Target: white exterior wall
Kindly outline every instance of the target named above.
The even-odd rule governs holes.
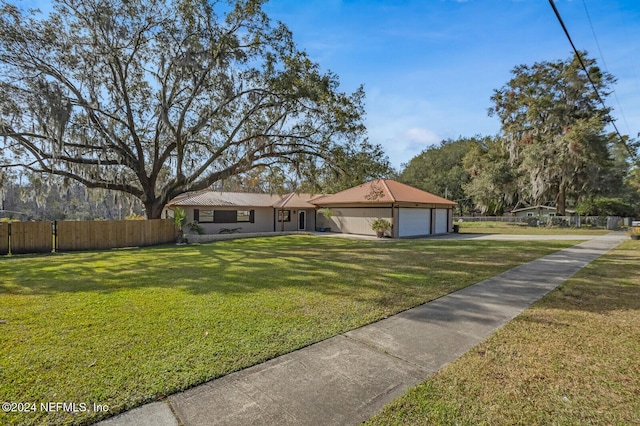
[[[316,210],[314,209],[305,209],[306,217],[306,228],[303,230],[310,231],[315,231],[316,227]]]
[[[364,208],[348,207],[331,207],[332,216],[327,220],[321,213],[317,213],[318,227],[330,227],[332,232],[339,232],[343,233],[375,236],[376,232],[371,228],[371,224],[377,219],[385,219],[392,223],[392,211],[390,207],[368,207]],[[391,236],[391,229],[386,233]]]
[[[277,222],[275,226],[276,232],[282,231],[284,226],[284,231],[296,231],[300,230],[307,231],[315,231],[315,209],[283,209],[290,211],[290,222]],[[304,211],[306,216],[306,223],[305,229],[299,229],[299,211]],[[275,212],[275,218],[277,218],[279,214],[280,209],[273,209]],[[271,229],[273,231],[273,225]]]
[[[449,228],[448,226],[449,222],[448,218],[447,209],[435,209],[435,234],[440,234],[447,233]]]
[[[201,211],[206,210],[254,210],[254,223],[247,222],[229,223],[215,223],[199,222],[199,224],[204,230],[204,234],[219,234],[221,229],[228,229],[241,228],[238,232],[242,233],[265,232],[273,232],[274,214],[274,209],[270,207],[266,208],[262,207],[258,208],[244,207],[214,207],[201,206],[197,207],[185,207],[184,209],[187,215],[187,223],[194,222],[194,210],[197,209]],[[188,227],[184,230],[188,233]]]
[[[431,209],[425,208],[399,208],[398,211],[399,232],[398,237],[405,237],[427,235],[431,234]]]
[[[514,213],[515,216],[519,218],[536,217],[534,218],[543,217],[556,216],[556,209],[543,209],[539,208],[537,209],[531,209]]]
[[[273,232],[281,232],[284,224],[284,231],[299,231],[299,215],[300,209],[284,209],[291,210],[290,215],[291,221],[287,222],[276,222],[278,214],[278,210],[271,207],[214,207],[200,206],[198,207],[184,207],[187,217],[187,224],[194,222],[194,210],[198,209],[200,212],[204,210],[254,210],[254,223],[247,222],[227,223],[212,223],[199,221],[199,225],[203,228],[205,234],[219,234],[221,229],[228,229],[241,228],[238,233]],[[315,209],[304,209],[306,216],[306,226],[304,231],[315,231]],[[173,216],[172,210],[167,210],[163,215]],[[188,225],[185,229],[185,233],[189,232]]]

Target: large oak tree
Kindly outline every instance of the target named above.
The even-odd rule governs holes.
[[[608,147],[613,139],[603,131],[610,118],[609,109],[602,105],[593,86],[597,89],[601,97],[605,98],[610,92],[614,78],[597,67],[595,61],[581,53],[588,75],[582,68],[577,55],[565,61],[543,62],[515,67],[512,72],[513,78],[503,87],[495,91],[491,99],[495,103],[489,112],[499,117],[512,164],[518,177],[518,192],[522,197],[536,203],[555,201],[559,214],[564,214],[568,197],[579,198],[597,189],[599,180],[608,167],[609,157]]]
[[[518,180],[517,171],[511,165],[509,161],[509,154],[501,138],[495,137],[485,137],[468,151],[463,160],[463,166],[470,175],[470,179],[462,187],[466,195],[472,199],[476,209],[484,213],[495,215],[500,215],[504,213],[506,208],[517,203],[518,197],[516,184]]]
[[[470,175],[463,165],[463,160],[468,152],[482,143],[483,138],[477,136],[469,138],[461,137],[456,140],[443,140],[440,144],[429,147],[411,159],[406,165],[399,178],[402,182],[443,197],[459,202],[461,207],[468,207],[467,198],[463,186],[470,180]]]
[[[0,167],[22,167],[34,172],[61,176],[93,188],[122,191],[143,201],[148,218],[158,218],[166,201],[183,192],[204,189],[223,179],[277,163],[303,167],[305,162],[326,159],[338,148],[362,143],[363,89],[350,94],[339,92],[337,75],[325,73],[293,44],[292,35],[283,24],[273,24],[262,10],[262,0],[247,0],[234,3],[199,0],[53,0],[53,11],[46,16],[36,11],[26,11],[2,0],[0,9]]]

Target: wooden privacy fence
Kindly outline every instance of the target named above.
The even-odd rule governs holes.
[[[9,224],[0,222],[0,255],[4,255],[8,254],[9,250]]]
[[[91,250],[156,245],[174,241],[177,237],[177,230],[172,220],[157,220],[111,221],[69,221],[47,222],[17,222],[0,224],[0,254],[37,253],[57,251]]]
[[[56,250],[62,251],[85,250],[156,245],[176,240],[177,235],[176,228],[172,220],[157,220],[113,221],[98,221],[70,222],[64,221],[56,222],[57,245]]]
[[[50,253],[53,248],[52,222],[15,222],[10,224],[10,245],[11,253],[15,254],[38,253]]]

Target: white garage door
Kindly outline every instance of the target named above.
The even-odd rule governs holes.
[[[431,211],[430,209],[408,208],[399,208],[399,236],[404,237],[424,235],[430,234],[430,225]]]
[[[435,226],[435,233],[437,234],[448,233],[448,222],[447,209],[436,209]]]

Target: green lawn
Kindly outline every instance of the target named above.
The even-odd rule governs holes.
[[[211,244],[0,258],[0,341],[0,401],[37,403],[37,413],[0,413],[0,424],[86,424],[108,415],[90,410],[73,414],[41,412],[39,403],[68,402],[108,405],[109,416],[385,317],[479,281],[514,266],[568,246],[571,242],[528,242],[524,248],[520,242],[434,240],[364,241],[306,236],[291,236],[228,241]]]
[[[410,424],[415,425],[551,425],[640,425],[640,270],[640,241],[628,241],[586,267],[560,287],[509,323],[487,340],[388,406],[367,424],[372,425]]]
[[[545,235],[554,235],[558,234],[567,235],[604,235],[610,232],[609,230],[590,228],[591,227],[574,228],[570,227],[566,228],[542,226],[532,227],[517,223],[492,221],[472,222],[467,221],[465,222],[455,222],[455,224],[460,225],[460,233],[476,233],[499,234]]]

